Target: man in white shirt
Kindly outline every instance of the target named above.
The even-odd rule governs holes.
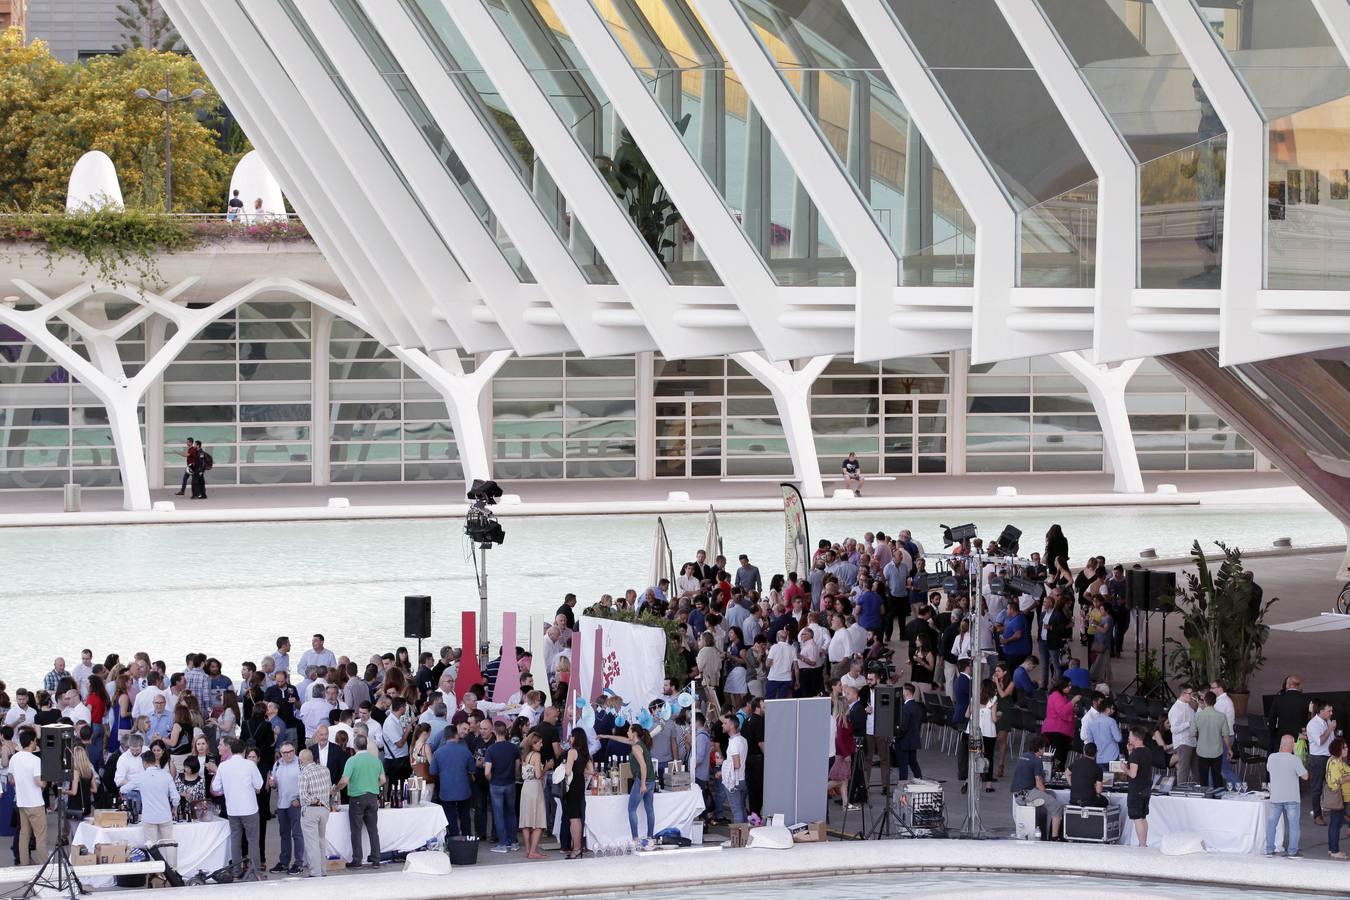
[[[334,653],[326,648],[324,644],[325,640],[323,634],[316,634],[312,636],[311,647],[302,654],[299,663],[299,671],[307,673],[309,666],[322,666],[331,670],[337,663]]]
[[[720,812],[724,797],[730,806],[733,823],[744,823],[746,819],[746,766],[748,759],[748,745],[745,738],[740,734],[739,721],[735,715],[722,716],[722,723],[725,733],[729,736],[727,750],[721,767],[720,778],[716,786],[714,803],[716,811]]]
[[[311,687],[309,698],[302,704],[299,716],[305,727],[307,736],[315,734],[319,727],[328,723],[330,711],[337,708],[335,700],[337,691],[336,685],[326,689],[323,685],[316,684]]]
[[[234,737],[220,741],[219,750],[221,760],[211,787],[212,795],[224,797],[230,826],[232,855],[231,866],[237,880],[243,876],[243,840],[247,835],[249,850],[260,857],[250,861],[250,868],[258,878],[266,878],[262,871],[263,860],[254,848],[259,848],[257,792],[263,787],[263,778],[258,766],[244,757],[244,744]]]
[[[140,825],[143,831],[143,843],[147,846],[157,841],[173,842],[173,819],[179,800],[179,794],[167,769],[159,767],[153,751],[144,751],[139,758],[140,770],[133,773],[121,790],[124,795],[139,791],[140,809]],[[161,851],[166,863],[171,867],[176,865],[177,857],[176,846],[164,847]]]
[[[1235,710],[1233,700],[1226,690],[1226,683],[1221,679],[1214,679],[1211,683],[1211,690],[1216,694],[1216,702],[1214,708],[1225,717],[1231,734],[1236,735]],[[1232,765],[1232,761],[1229,753],[1225,752],[1221,759],[1221,771],[1225,782],[1237,782],[1238,779]]]
[[[154,701],[156,697],[162,696],[166,697],[166,706],[170,691],[163,689],[163,676],[153,669],[146,676],[147,681],[146,685],[136,696],[132,709],[132,719],[151,716],[155,710]]]
[[[19,821],[18,864],[24,866],[43,863],[46,858],[47,816],[43,793],[44,783],[41,778],[41,763],[37,753],[38,745],[36,728],[28,727],[19,728],[16,738],[21,749],[10,757],[9,764],[9,776],[13,783]],[[35,842],[36,848],[31,855],[29,849],[30,837]],[[64,827],[64,823],[58,823],[58,827]]]
[[[1316,715],[1306,725],[1309,751],[1310,788],[1312,793],[1314,820],[1317,825],[1325,825],[1321,800],[1321,795],[1329,759],[1329,746],[1335,735],[1335,724],[1332,705],[1323,701],[1318,704]]]
[[[15,706],[10,709],[5,717],[3,724],[14,728],[16,732],[22,725],[33,725],[37,709],[31,705],[31,694],[26,688],[19,688],[15,695]]]
[[[867,679],[863,672],[863,663],[859,660],[851,660],[848,672],[840,677],[840,682],[843,687],[850,687],[860,691],[867,683]]]
[[[840,616],[836,615],[831,619],[833,631],[827,649],[827,656],[830,663],[830,675],[837,678],[842,674],[847,672],[849,659],[852,653],[852,643],[846,629],[844,619]]]
[[[131,734],[126,739],[126,747],[118,757],[114,775],[114,786],[119,790],[124,787],[136,772],[139,765],[140,756],[145,748],[144,736],[140,734]]]
[[[1269,804],[1266,817],[1266,827],[1265,856],[1270,857],[1276,856],[1276,833],[1280,818],[1284,817],[1286,821],[1287,846],[1286,855],[1292,858],[1299,856],[1301,800],[1299,782],[1309,780],[1309,773],[1300,760],[1294,753],[1295,738],[1291,735],[1283,735],[1278,753],[1270,754],[1266,761],[1269,786]]]
[[[1194,691],[1190,686],[1183,686],[1179,691],[1177,699],[1167,712],[1174,748],[1177,758],[1177,783],[1183,784],[1193,783],[1195,776],[1194,768],[1197,737],[1193,724],[1197,702]]]
[[[67,718],[77,727],[82,724],[92,724],[92,716],[88,707],[82,703],[78,689],[71,689],[61,696],[60,713],[63,718]]]
[[[851,653],[856,654],[861,654],[866,652],[867,645],[870,632],[857,623],[856,619],[852,616],[848,616],[846,620],[849,624],[846,630],[849,636],[851,649]]]
[[[766,681],[765,699],[787,699],[791,697],[797,678],[798,663],[796,650],[788,640],[788,629],[783,629],[778,632],[776,644],[768,652],[769,668]]]
[[[269,674],[268,683],[272,680],[270,676],[273,672],[280,671],[290,673],[290,663],[289,654],[291,647],[290,639],[284,635],[276,639],[276,651],[269,656],[273,663],[273,667]]]
[[[81,662],[71,671],[82,699],[88,694],[88,679],[93,670],[93,654],[91,649],[83,649],[81,653]]]

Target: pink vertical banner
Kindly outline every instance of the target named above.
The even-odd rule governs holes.
[[[516,613],[506,611],[503,615],[501,658],[495,683],[492,701],[500,703],[504,703],[514,694],[520,690],[520,676],[518,660],[516,654],[517,641],[516,634]]]
[[[603,651],[603,626],[598,624],[594,631],[593,654],[590,668],[591,672],[588,700],[592,701],[600,695],[602,687],[604,662]]]
[[[579,630],[573,632],[572,639],[569,676],[564,713],[564,722],[571,722],[571,728],[575,726],[577,719],[577,709],[575,701],[578,694],[578,686],[580,678],[579,660],[581,659],[581,638]]]
[[[478,660],[476,634],[476,611],[462,611],[462,629],[463,639],[461,656],[459,662],[455,686],[456,695],[459,699],[473,685],[482,682],[482,675]]]

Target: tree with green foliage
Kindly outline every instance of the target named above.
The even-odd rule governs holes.
[[[172,22],[157,0],[131,0],[117,5],[115,20],[122,29],[123,43],[116,45],[112,48],[120,54],[135,49],[146,49],[166,52],[185,53],[186,48]]]
[[[153,206],[161,196],[164,177],[164,113],[159,104],[134,98],[135,89],[160,90],[167,81],[177,95],[199,87],[209,92],[202,104],[175,104],[170,113],[172,121],[175,208],[179,211],[221,211],[227,194],[230,173],[248,147],[246,142],[223,150],[217,128],[219,102],[199,64],[189,56],[138,48],[119,56],[102,56],[70,65],[55,59],[41,40],[24,46],[21,32],[12,29],[0,36],[0,207],[63,209],[71,169],[82,154],[93,149],[107,153],[116,166],[127,204]]]

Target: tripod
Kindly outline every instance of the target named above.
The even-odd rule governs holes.
[[[80,895],[89,893],[75,873],[69,855],[68,822],[66,797],[63,784],[58,790],[58,832],[55,846],[42,866],[17,898],[30,898],[39,896],[50,890],[62,894],[67,894],[71,900],[75,900],[77,890]]]
[[[867,814],[868,784],[870,773],[870,761],[864,739],[855,737],[855,751],[852,758],[850,776],[845,791],[844,804],[844,813],[841,821],[840,832],[845,835],[849,835],[848,824],[850,809],[856,799],[862,827],[853,835],[856,840],[866,839],[867,827],[866,818]]]
[[[884,808],[877,820],[870,835],[870,839],[875,840],[885,837],[906,837],[913,838],[917,836],[909,824],[904,821],[899,812],[898,798],[901,794],[888,791],[885,796]]]

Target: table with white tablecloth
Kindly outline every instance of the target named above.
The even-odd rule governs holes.
[[[627,794],[603,796],[586,795],[585,800],[585,831],[588,847],[617,845],[632,839],[628,818],[628,798]],[[676,791],[658,791],[653,797],[655,821],[652,831],[656,833],[671,827],[677,828],[684,837],[691,838],[693,822],[705,810],[701,790],[687,789]],[[644,806],[639,805],[637,813],[640,838],[645,836],[646,815]],[[553,832],[557,835],[564,824],[559,803]]]
[[[209,873],[229,865],[231,852],[229,824],[227,819],[218,818],[205,821],[174,823],[172,839],[177,844],[175,869],[186,879],[200,872]],[[100,829],[87,820],[79,824],[72,842],[94,851],[96,844],[127,843],[133,848],[145,846],[144,831],[140,825]],[[112,878],[90,878],[90,887],[111,887],[114,883]]]
[[[1148,842],[1150,847],[1159,847],[1165,834],[1187,832],[1199,834],[1210,851],[1239,854],[1263,855],[1265,850],[1266,815],[1269,804],[1263,798],[1253,797],[1223,799],[1158,795],[1150,797],[1148,821]],[[1126,816],[1126,794],[1109,791],[1106,796],[1113,807],[1119,808],[1123,824],[1120,844],[1130,846],[1138,846],[1135,829]],[[1052,792],[1061,803],[1068,804],[1069,791],[1060,789]],[[1282,820],[1277,829],[1276,846],[1282,846],[1284,827]]]
[[[398,808],[382,808],[378,810],[378,828],[381,852],[409,852],[421,849],[430,841],[443,839],[447,824],[443,809],[435,804]],[[350,863],[352,854],[350,823],[347,805],[329,814],[325,831],[326,857],[337,856]],[[362,829],[362,842],[363,852],[370,853],[369,835]]]

